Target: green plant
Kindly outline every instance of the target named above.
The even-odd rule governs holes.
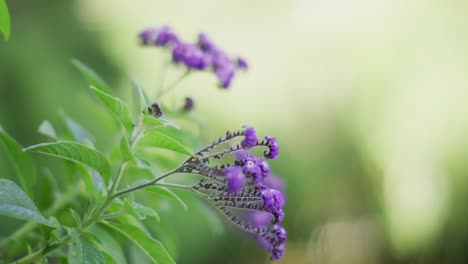
[[[202,145],[189,129],[183,129],[169,117],[175,117],[178,122],[191,122],[197,124],[190,115],[194,105],[193,98],[186,99],[185,105],[177,109],[162,106],[161,102],[151,101],[140,84],[133,81],[133,100],[130,104],[114,96],[104,80],[86,65],[77,60],[73,60],[74,65],[90,84],[89,90],[109,113],[107,117],[117,123],[116,128],[108,137],[117,139],[109,151],[96,148],[93,137],[86,129],[62,112],[60,116],[61,127],[66,129],[58,129],[49,121],[44,121],[37,130],[50,141],[24,148],[0,128],[0,144],[4,145],[11,160],[21,187],[9,179],[0,179],[0,215],[29,221],[0,242],[6,261],[16,260],[16,263],[46,262],[50,260],[74,263],[126,263],[126,258],[115,236],[125,237],[139,247],[153,263],[175,263],[161,242],[153,237],[142,222],[147,218],[161,219],[159,214],[151,207],[140,202],[136,193],[140,190],[168,198],[186,208],[186,203],[170,188],[177,188],[192,192],[210,203],[231,222],[241,229],[254,235],[272,254],[272,260],[282,256],[286,239],[285,229],[280,225],[284,217],[284,197],[277,187],[269,185],[268,180],[274,178],[266,161],[247,152],[253,148],[267,148],[263,155],[268,159],[274,159],[278,156],[279,148],[275,138],[266,136],[264,140],[258,140],[255,130],[247,126],[241,131],[231,132],[197,151],[191,150]],[[55,177],[46,167],[38,177],[32,153],[55,157],[64,161],[65,172],[63,177]],[[49,181],[45,191],[55,195],[50,206],[41,212],[30,197],[39,198],[37,183],[38,178]],[[247,210],[253,213],[265,213],[268,217],[260,224],[244,219],[234,210]],[[178,174],[191,174],[201,178],[192,184],[168,182],[169,177]],[[182,55],[189,58],[189,69],[181,76],[186,77],[196,64],[191,51]],[[177,81],[159,89],[165,93],[174,88]],[[220,78],[229,84],[232,78],[223,73]],[[196,46],[183,44],[192,49]]]

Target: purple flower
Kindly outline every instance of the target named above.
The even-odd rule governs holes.
[[[284,195],[280,191],[273,189],[266,189],[262,191],[260,195],[263,199],[265,208],[272,211],[277,211],[281,210],[284,206],[285,202],[284,201]]]
[[[287,236],[285,229],[279,225],[275,225],[271,228],[270,233],[264,234],[261,236],[257,236],[257,239],[262,246],[272,254],[270,258],[272,261],[280,258],[284,255]]]
[[[244,131],[244,135],[245,137],[241,144],[244,149],[249,149],[257,145],[258,139],[256,135],[256,132],[254,128],[249,126],[244,126],[245,130]]]
[[[177,36],[168,26],[163,26],[165,27],[162,27],[155,41],[155,45],[160,46],[164,46],[168,44],[176,44],[179,40]]]
[[[221,86],[226,89],[230,87],[232,80],[235,74],[235,71],[233,67],[231,66],[226,66],[224,67],[218,67],[215,71],[215,73],[219,81]]]
[[[160,31],[156,28],[150,28],[146,29],[139,34],[140,39],[141,37],[142,43],[142,44],[147,45],[151,42],[150,41],[156,38],[159,32]]]
[[[280,244],[273,247],[272,248],[272,252],[271,250],[272,256],[270,258],[272,261],[280,259],[282,257],[283,257],[285,250],[285,243],[282,243]]]
[[[166,26],[161,27],[163,28],[149,28],[140,33],[140,39],[141,37],[143,45],[148,45],[153,44],[157,46],[165,46],[169,44],[176,44],[179,40],[178,41],[178,36],[172,31],[170,27]]]
[[[261,168],[259,167],[257,163],[257,159],[254,155],[250,154],[246,154],[243,159],[242,161],[243,165],[242,167],[244,172],[245,173],[252,177],[252,182],[256,184],[258,184],[263,180]]]
[[[140,33],[139,37],[144,45],[152,45],[165,47],[170,46],[172,54],[172,59],[175,64],[183,63],[188,69],[207,70],[212,71],[219,81],[221,87],[226,88],[230,87],[235,74],[238,69],[248,69],[248,63],[243,57],[232,58],[223,50],[218,47],[206,33],[201,32],[198,36],[198,40],[194,43],[181,41],[175,32],[169,26],[164,26],[160,28],[149,28]]]
[[[258,142],[254,128],[244,126],[244,131],[227,132],[225,136],[221,137],[208,146],[197,152],[185,164],[184,172],[197,174],[204,177],[196,184],[191,187],[209,200],[236,226],[250,233],[255,234],[260,243],[271,253],[271,261],[282,257],[285,251],[286,231],[280,225],[285,216],[284,210],[285,198],[283,192],[284,184],[279,178],[271,175],[270,167],[266,160],[249,153],[241,146],[263,147],[268,146],[270,151],[266,151],[265,156],[277,157],[278,153],[278,146],[275,139],[271,137],[265,137],[264,141]],[[221,145],[237,142],[238,137],[243,137],[242,143],[233,144],[228,148],[217,150]],[[229,163],[224,163],[223,157],[231,157],[234,153],[234,166]],[[247,209],[251,212],[246,215],[236,209]],[[215,165],[210,162],[216,160],[216,164],[222,165]],[[246,177],[250,180],[245,181]]]
[[[261,158],[257,158],[257,164],[260,169],[262,178],[262,180],[266,178],[270,175],[270,167],[268,163],[263,159]]]
[[[212,51],[216,49],[216,45],[214,43],[205,33],[201,32],[198,36],[198,44],[203,51],[208,52]]]
[[[241,190],[244,184],[245,178],[245,176],[240,167],[236,166],[232,166],[224,169],[224,172],[226,176],[227,184],[227,192],[230,194],[234,194]]]
[[[248,65],[247,61],[243,58],[242,57],[238,57],[236,60],[236,66],[241,69],[246,69],[244,70],[248,69]]]
[[[244,159],[245,155],[247,155],[248,153],[246,150],[242,149],[239,150],[235,152],[234,153],[233,157],[235,158],[233,159],[240,160]]]
[[[176,44],[175,48],[173,49],[172,56],[174,62],[177,63],[182,62],[189,68],[202,70],[208,68],[211,63],[211,58],[204,53],[199,47],[193,44],[185,43],[181,42]]]
[[[252,211],[249,215],[249,221],[252,226],[262,228],[267,226],[271,221],[273,217],[271,213],[267,212],[257,211]]]
[[[275,138],[273,137],[265,136],[265,139],[269,148],[269,150],[267,153],[265,150],[264,155],[264,156],[269,159],[275,159],[278,157],[279,153],[279,146],[277,143]]]
[[[282,226],[278,225],[274,225],[273,228],[274,235],[272,243],[272,247],[271,254],[272,252],[271,260],[276,260],[280,258],[284,255],[285,249],[285,243],[287,239],[287,236],[286,231]]]
[[[232,68],[233,70],[235,69],[233,64],[230,58],[229,57],[224,51],[220,50],[215,50],[209,53],[212,55],[213,61],[213,65],[215,69],[215,70],[221,68]]]
[[[280,177],[273,175],[270,174],[267,178],[264,179],[263,184],[268,187],[274,189],[278,190],[284,193],[284,190],[285,186],[284,182]]]
[[[197,69],[201,70],[207,68],[209,61],[209,57],[205,56],[205,55],[201,49],[198,46],[191,44],[186,48],[183,60],[185,65],[190,68]]]

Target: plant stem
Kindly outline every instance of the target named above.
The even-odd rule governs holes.
[[[192,188],[192,186],[186,185],[175,184],[169,183],[154,183],[154,185],[165,187],[180,188],[178,189],[191,190]]]
[[[109,219],[117,217],[126,213],[122,212],[116,212],[114,213],[110,213],[102,215],[102,219]]]
[[[119,168],[116,179],[114,181],[108,193],[109,197],[113,196],[112,195],[116,190],[117,189],[128,163],[126,160],[125,162],[123,162]]]
[[[91,227],[92,225],[101,220],[102,215],[108,207],[117,196],[114,195],[123,176],[125,170],[128,164],[128,161],[122,161],[122,162],[118,170],[117,175],[108,192],[107,197],[105,201],[89,218],[83,225],[84,229]],[[144,131],[140,131],[141,119],[139,121],[132,136],[131,145],[131,149],[133,150],[141,139],[143,137]]]
[[[20,259],[15,262],[17,264],[21,264],[32,263],[40,258],[57,249],[67,244],[71,237],[70,235],[66,235],[63,240],[59,242],[48,244],[42,248],[28,255],[27,255]]]
[[[168,85],[166,89],[161,89],[161,92],[157,94],[156,98],[159,100],[168,92],[174,88],[184,79],[188,76],[191,71],[188,68],[184,73],[171,83]]]
[[[162,175],[148,182],[138,185],[122,190],[118,192],[113,195],[113,198],[116,198],[127,193],[131,192],[153,185],[162,179],[176,173],[180,171],[183,167],[179,167]]]
[[[55,200],[53,204],[46,210],[44,211],[44,215],[47,217],[52,215],[63,208],[66,205],[78,195],[80,189],[75,187],[71,188],[69,193],[68,191],[63,198]],[[31,232],[38,224],[34,222],[29,222],[20,228],[0,243],[0,249],[7,245],[11,242],[17,240]]]

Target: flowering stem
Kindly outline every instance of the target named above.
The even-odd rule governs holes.
[[[165,187],[170,187],[182,189],[187,190],[192,190],[192,187],[194,186],[184,185],[168,183],[154,183],[154,185]]]
[[[228,149],[218,152],[205,156],[199,159],[199,160],[203,162],[208,160],[212,158],[218,157],[222,158],[221,157],[227,154],[241,150],[243,150],[243,148],[239,146],[236,146],[238,147]]]
[[[182,80],[184,80],[189,74],[191,72],[190,69],[187,69],[184,73],[171,83],[164,89],[161,89],[161,91],[156,97],[158,100],[162,98],[166,93],[173,89],[179,84],[180,84]]]
[[[138,185],[119,191],[112,195],[113,199],[128,193],[131,192],[150,186],[155,184],[162,179],[178,172],[180,172],[183,167],[179,167],[162,175],[148,182]]]
[[[210,145],[200,150],[193,155],[196,156],[203,156],[203,153],[208,151],[216,146],[217,146],[223,143],[231,140],[237,137],[242,136],[243,136],[243,134],[238,132],[233,133],[235,134],[231,134],[227,133],[225,138],[221,138],[217,141],[214,142]]]
[[[159,86],[157,90],[161,92],[163,90],[167,74],[169,67],[171,64],[171,60],[169,60],[165,62],[161,69],[160,74],[161,77],[159,82]]]

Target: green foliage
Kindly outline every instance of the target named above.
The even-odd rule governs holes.
[[[65,259],[70,263],[115,263],[120,264],[128,262],[120,241],[122,236],[127,238],[146,254],[151,262],[160,264],[175,263],[161,242],[153,237],[145,227],[147,220],[159,223],[160,219],[158,203],[146,205],[143,201],[136,202],[134,191],[141,189],[155,195],[155,201],[169,199],[187,210],[187,205],[179,196],[166,187],[156,185],[161,178],[161,173],[166,167],[177,166],[175,157],[181,158],[181,154],[191,156],[192,152],[185,144],[189,135],[180,130],[180,126],[168,117],[169,109],[164,117],[156,118],[148,114],[146,109],[150,102],[142,86],[134,81],[134,102],[130,108],[125,101],[111,95],[110,90],[104,81],[90,68],[77,60],[72,61],[90,84],[93,93],[105,107],[122,125],[108,136],[116,141],[110,152],[97,149],[94,144],[94,136],[80,124],[61,111],[57,128],[48,120],[41,122],[37,132],[53,142],[37,144],[24,148],[0,128],[0,145],[4,145],[7,154],[17,174],[22,190],[10,180],[0,178],[0,215],[31,221],[0,243],[0,248],[8,247],[11,241],[21,240],[23,247],[21,253],[28,254],[17,263],[36,263],[47,262],[48,258]],[[36,184],[36,171],[31,152],[60,158],[63,162],[63,169],[58,174],[53,167],[40,167],[40,180],[35,193],[32,187]],[[156,159],[144,151],[164,148],[167,152]],[[31,197],[35,194],[40,208],[46,208],[43,215],[26,193]],[[34,222],[51,227],[37,230]],[[34,234],[31,240],[25,239],[30,232]],[[34,247],[26,247],[30,242],[35,243]],[[33,251],[39,246],[45,246],[37,251]],[[44,215],[51,216],[49,221]],[[122,223],[114,222],[115,218]]]
[[[140,220],[143,220],[150,216],[155,218],[157,222],[160,222],[160,218],[157,212],[153,209],[145,206],[141,204],[134,201],[134,199],[126,199],[124,200],[123,209],[124,211],[136,217]]]
[[[23,152],[21,146],[12,138],[0,127],[0,146],[3,142],[3,145],[7,148],[8,155],[11,159],[11,163],[14,167],[22,187],[29,195],[32,195],[32,187],[35,183],[36,179],[36,175],[35,166],[32,159],[28,154]]]
[[[107,108],[111,113],[115,115],[115,117],[119,119],[122,124],[127,130],[130,134],[134,126],[131,120],[131,117],[129,109],[126,103],[119,99],[115,97],[111,96],[100,90],[95,87],[91,86],[90,88]]]
[[[66,126],[67,131],[66,135],[63,136],[68,139],[75,140],[81,143],[88,141],[94,142],[94,137],[82,126],[62,111],[60,114],[61,114],[62,121],[64,121]]]
[[[188,208],[184,201],[182,199],[169,189],[165,187],[161,186],[151,186],[144,189],[142,190],[149,192],[159,195],[164,196],[176,202],[186,211],[188,210]]]
[[[146,93],[143,87],[140,82],[136,80],[132,80],[133,92],[134,106],[136,114],[139,114],[143,112],[150,104],[150,102]]]
[[[11,28],[10,21],[10,17],[8,7],[5,1],[6,0],[0,0],[0,32],[2,32],[7,42],[10,36],[10,26]]]
[[[68,259],[70,264],[104,264],[104,258],[100,252],[100,251],[96,249],[93,245],[82,237],[77,230],[73,230],[71,234],[71,240]]]
[[[106,182],[110,181],[109,180],[111,168],[107,160],[103,154],[92,149],[84,145],[74,142],[62,141],[57,142],[49,143],[44,143],[32,146],[25,149],[26,151],[35,152],[47,155],[53,156],[85,165],[89,166],[94,169],[100,172]]]
[[[134,160],[135,158],[130,145],[128,138],[125,136],[123,136],[121,140],[120,147],[121,152],[123,161],[127,161]]]
[[[9,180],[5,179],[0,179],[0,214],[12,217],[23,220],[32,221],[45,225],[53,227],[55,225],[45,218],[38,209],[32,200],[13,182]]]
[[[122,264],[127,263],[126,259],[124,255],[121,247],[112,235],[103,227],[99,225],[96,225],[91,228],[90,232],[100,239],[94,243],[99,250],[100,250],[115,263]]]
[[[102,78],[93,70],[80,61],[76,59],[72,59],[72,63],[81,73],[91,85],[95,87],[101,91],[108,93],[112,93],[110,89]]]
[[[38,129],[38,132],[41,134],[54,140],[58,140],[58,137],[54,128],[50,121],[46,120],[42,122]]]
[[[125,224],[113,223],[107,223],[107,225],[120,233],[125,236],[133,242],[151,259],[153,263],[160,264],[166,264],[175,263],[164,247],[161,242],[151,237],[146,231],[139,228],[135,226]]]
[[[161,148],[170,150],[191,156],[193,153],[188,148],[178,141],[160,131],[156,131],[152,130],[146,134],[140,142],[138,146],[142,148]]]

